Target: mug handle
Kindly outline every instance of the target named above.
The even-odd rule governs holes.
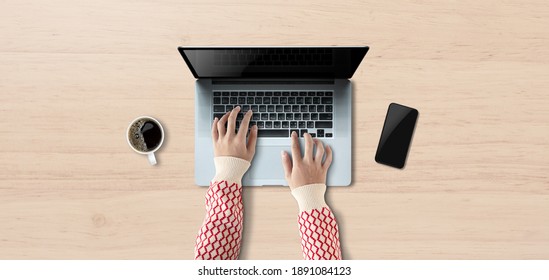
[[[154,154],[155,153],[148,153],[148,159],[150,164],[152,165],[156,165],[157,163],[156,158]]]

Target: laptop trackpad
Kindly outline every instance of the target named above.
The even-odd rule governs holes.
[[[277,185],[287,185],[287,182],[285,181],[281,158],[281,151],[284,150],[290,153],[290,145],[282,146],[261,146],[257,145],[256,152],[250,168],[243,179],[243,185],[246,186]]]

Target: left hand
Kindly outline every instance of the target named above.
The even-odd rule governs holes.
[[[212,127],[212,137],[215,156],[231,156],[243,159],[251,162],[255,154],[258,130],[256,125],[253,126],[246,142],[246,135],[248,131],[250,120],[252,116],[252,111],[250,110],[246,112],[239,128],[238,133],[235,132],[236,128],[236,120],[237,116],[240,111],[240,106],[239,105],[219,119],[215,118]],[[225,128],[225,124],[227,124],[227,128]]]

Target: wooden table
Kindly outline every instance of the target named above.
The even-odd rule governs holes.
[[[204,214],[204,189],[194,185],[194,174],[194,79],[176,50],[177,45],[366,45],[372,48],[354,76],[354,184],[347,188],[329,188],[327,197],[340,223],[343,251],[345,259],[549,259],[549,24],[549,6],[545,0],[425,1],[221,1],[81,1],[55,0],[49,1],[3,0],[0,11],[0,147],[0,259],[192,259],[194,239]],[[287,188],[249,188],[245,189],[245,226],[241,259],[301,259],[296,219],[297,207]],[[388,103],[397,102],[417,108],[421,113],[405,171],[376,164],[374,156]],[[125,128],[134,117],[147,114],[158,118],[167,130],[167,140],[158,156],[158,167],[149,167],[146,158],[133,152],[125,141]]]

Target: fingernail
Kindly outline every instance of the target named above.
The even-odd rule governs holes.
[[[218,118],[216,117],[215,116],[214,121],[218,121]]]
[[[235,107],[235,109],[240,109],[240,106],[236,106],[238,107]]]
[[[258,130],[258,126],[256,125],[255,124],[253,128],[256,132]]]

